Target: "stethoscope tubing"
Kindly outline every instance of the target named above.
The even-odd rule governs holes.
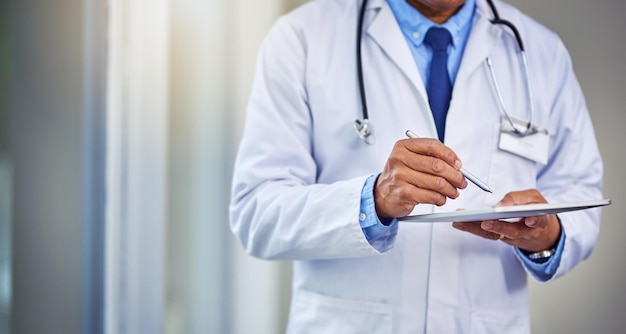
[[[500,107],[507,121],[515,133],[520,136],[530,135],[536,133],[533,121],[535,112],[532,85],[528,69],[528,63],[523,41],[519,32],[515,25],[511,22],[500,18],[499,14],[492,0],[486,0],[493,14],[494,18],[489,22],[495,24],[507,26],[513,33],[519,47],[520,61],[526,86],[530,117],[525,129],[521,130],[515,124],[513,120],[507,111],[495,73],[491,57],[487,58],[486,63],[489,69],[492,81]],[[364,81],[364,76],[362,62],[362,39],[365,13],[368,0],[364,0],[360,9],[357,27],[356,49],[357,63],[357,73],[362,113],[362,120],[357,119],[354,124],[354,128],[361,139],[368,144],[373,144],[375,141],[369,117]]]

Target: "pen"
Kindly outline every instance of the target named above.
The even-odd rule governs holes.
[[[481,189],[487,192],[491,193],[493,192],[489,186],[485,183],[469,172],[463,168],[459,168],[461,169],[459,170],[465,177],[466,178],[477,186]],[[406,136],[410,138],[420,138],[420,137],[410,130],[406,130]]]

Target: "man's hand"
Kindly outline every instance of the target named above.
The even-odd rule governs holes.
[[[453,223],[453,227],[491,240],[501,240],[510,245],[516,246],[523,250],[531,252],[536,252],[551,249],[558,242],[561,232],[561,227],[556,215],[545,215],[547,216],[527,217],[515,223],[500,221],[493,221],[471,222],[461,223],[457,222]],[[509,193],[495,206],[503,206],[548,203],[536,189],[528,189],[530,190],[518,191]]]
[[[417,138],[397,141],[386,163],[384,170],[378,178],[374,190],[374,195],[376,211],[380,219],[407,216],[417,204],[434,204],[440,206],[446,203],[447,198],[456,198],[460,195],[458,189],[464,189],[467,185],[467,181],[459,170],[462,164],[456,154],[449,148],[436,139]]]

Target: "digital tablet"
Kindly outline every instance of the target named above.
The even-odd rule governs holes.
[[[427,223],[434,222],[466,222],[490,220],[500,220],[515,221],[525,217],[539,216],[564,212],[580,210],[610,205],[611,199],[603,199],[601,200],[557,203],[535,204],[508,206],[493,207],[478,209],[415,215],[398,218],[399,221],[408,222],[423,222]]]

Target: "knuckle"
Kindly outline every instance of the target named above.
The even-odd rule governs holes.
[[[435,189],[441,191],[445,189],[447,185],[447,181],[442,177],[435,177]]]
[[[428,154],[432,156],[437,150],[438,145],[438,141],[437,141],[433,139],[427,139],[424,143]]]
[[[408,172],[405,171],[401,169],[395,169],[391,172],[391,176],[393,180],[399,183],[409,178]]]
[[[441,173],[444,169],[444,164],[441,160],[437,159],[434,159],[431,164],[431,168],[433,172],[437,173]]]
[[[390,156],[388,157],[386,162],[385,163],[384,169],[389,170],[394,170],[401,169],[409,167],[408,160],[406,157],[402,156],[394,155],[395,156]]]
[[[446,202],[446,197],[438,193],[433,193],[433,196],[432,194],[431,199],[432,203],[438,206],[441,206],[445,204]]]
[[[399,155],[395,154],[393,154],[389,156],[388,160],[388,164],[392,166],[394,166],[400,163],[401,160]]]
[[[406,199],[411,197],[412,193],[407,187],[399,187],[397,190],[397,196],[400,198],[404,198]]]

